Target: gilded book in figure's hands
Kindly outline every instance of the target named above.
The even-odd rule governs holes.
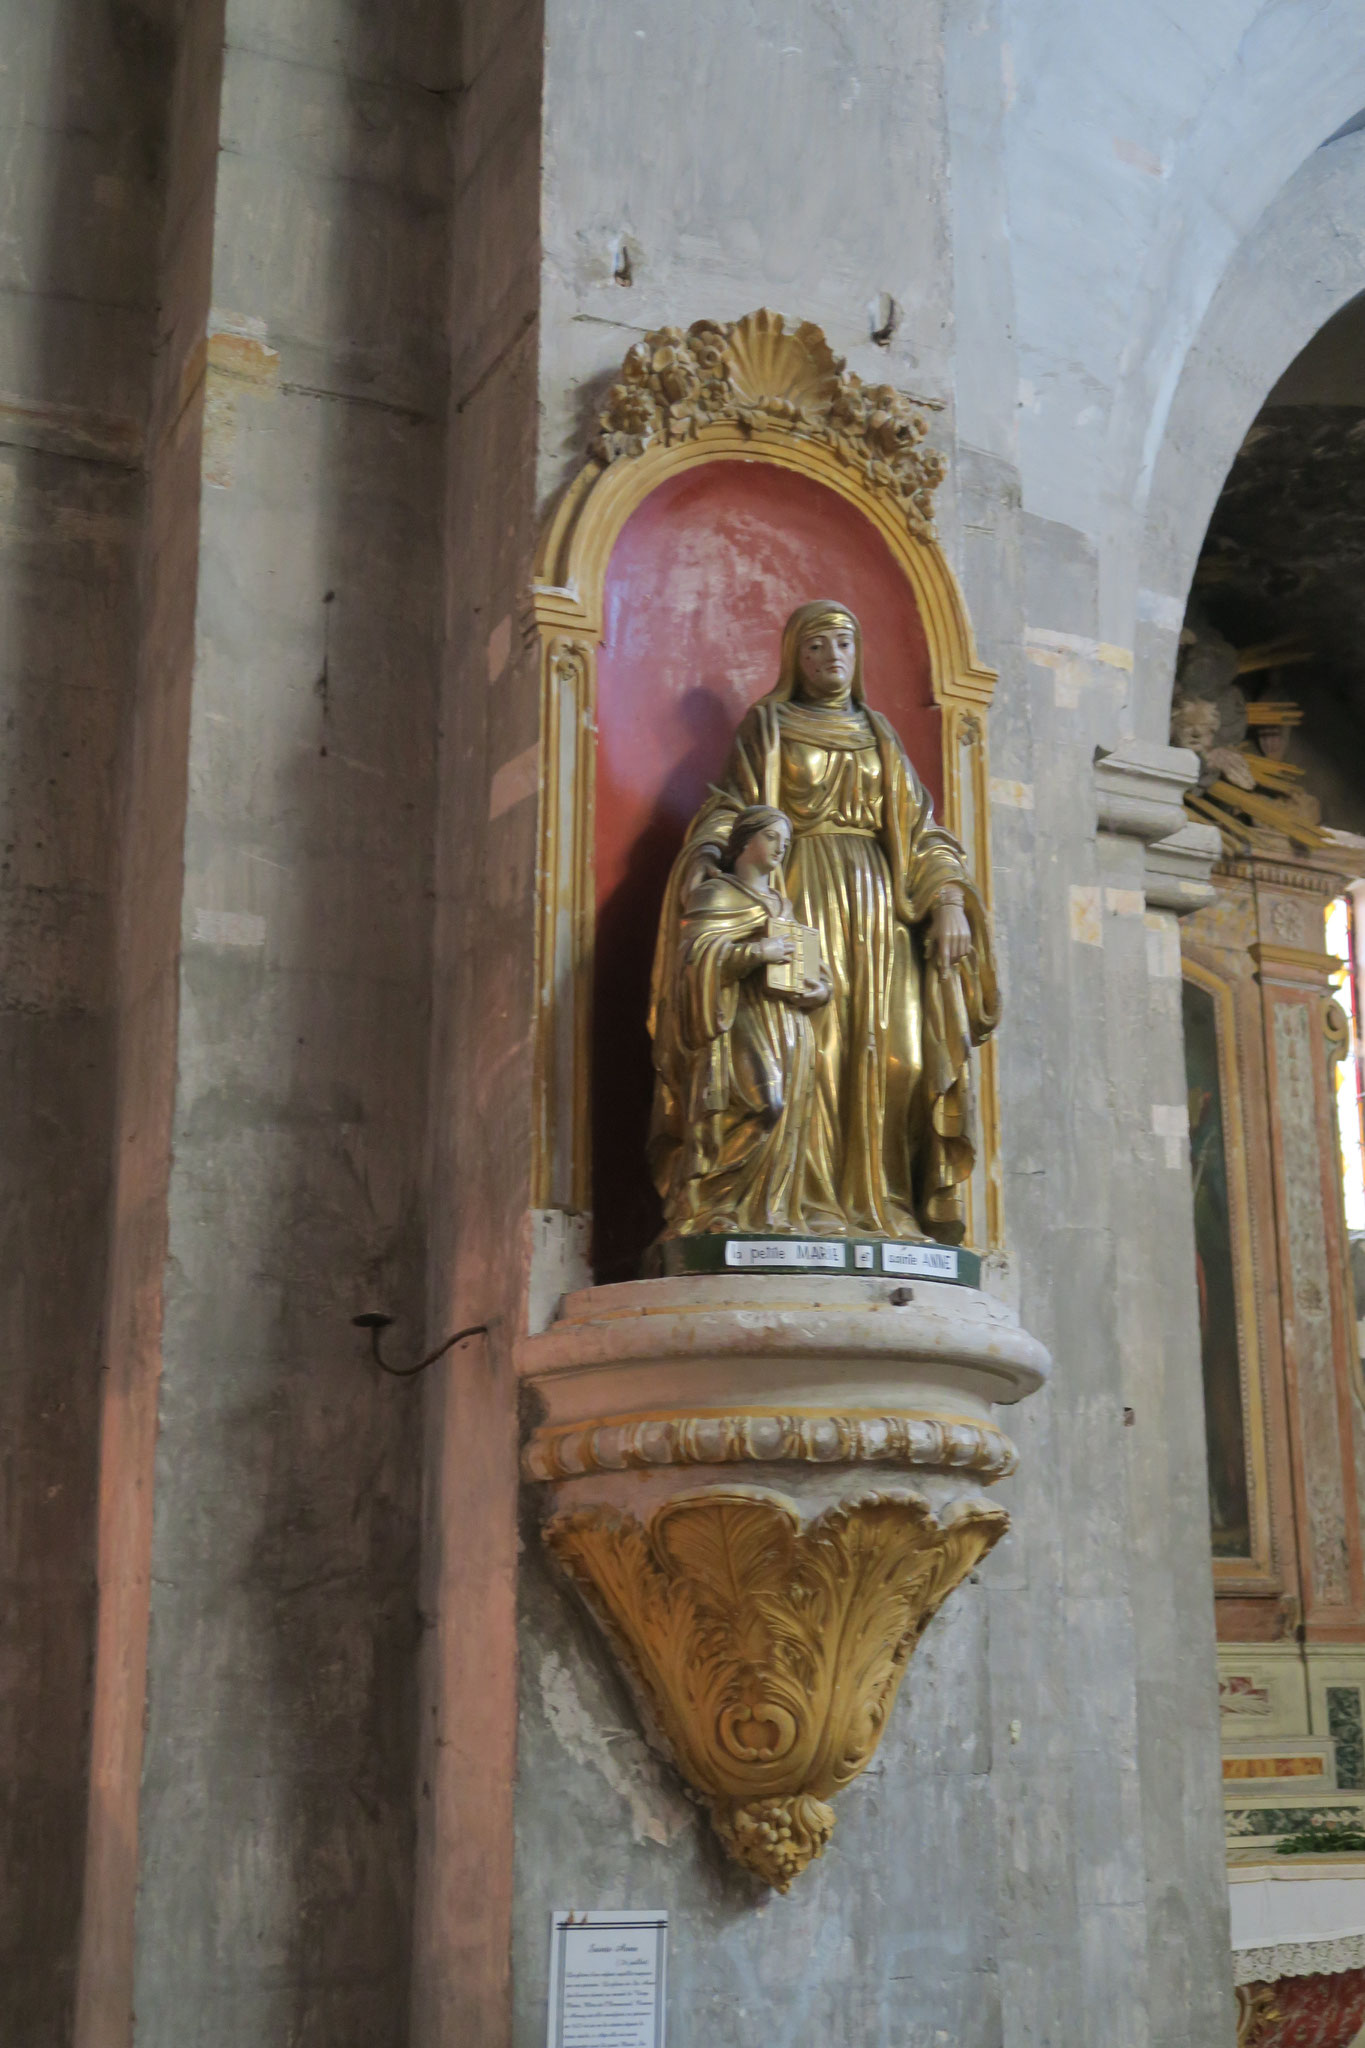
[[[771,993],[800,993],[819,980],[821,969],[820,937],[817,930],[786,919],[770,916],[768,920],[768,936],[793,942],[793,952],[790,961],[769,963],[766,970],[766,986]]]

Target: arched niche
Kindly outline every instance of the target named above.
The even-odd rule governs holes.
[[[808,597],[840,596],[864,622],[868,697],[897,724],[944,820],[965,840],[979,886],[990,896],[985,715],[996,677],[977,660],[964,604],[926,516],[938,460],[915,450],[924,428],[896,393],[867,393],[830,353],[818,330],[761,314],[705,337],[726,336],[726,405],[712,382],[706,413],[678,422],[677,407],[637,446],[605,433],[549,523],[537,565],[535,604],[543,648],[540,907],[536,1032],[535,1205],[596,1215],[595,1277],[626,1278],[658,1226],[658,1205],[643,1162],[652,1078],[645,1018],[654,932],[667,873],[688,820],[722,766],[739,716],[775,679],[782,622]],[[994,1046],[981,1057],[982,1161],[972,1195],[970,1240],[982,1248],[1001,1239]]]
[[[688,822],[723,766],[734,728],[776,677],[782,622],[811,596],[835,595],[854,609],[863,628],[869,700],[891,717],[942,812],[942,716],[933,694],[928,648],[913,591],[866,515],[824,484],[768,463],[712,461],[666,479],[639,505],[622,528],[608,563],[597,674],[592,1091],[592,1201],[595,1267],[599,1280],[630,1279],[662,1220],[642,1152],[653,1082],[645,1020],[653,933],[671,864]]]

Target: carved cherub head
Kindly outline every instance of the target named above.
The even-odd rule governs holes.
[[[1208,788],[1219,779],[1245,791],[1254,787],[1255,778],[1245,754],[1238,746],[1226,743],[1227,705],[1202,696],[1177,695],[1172,704],[1170,730],[1171,744],[1195,751],[1200,761],[1199,787]],[[1245,702],[1239,690],[1236,711],[1245,732]]]
[[[1171,744],[1192,748],[1205,761],[1212,751],[1238,748],[1247,735],[1246,694],[1238,680],[1239,658],[1237,649],[1192,605],[1181,633],[1171,724]]]
[[[1171,704],[1170,739],[1172,745],[1193,750],[1202,757],[1216,744],[1221,721],[1219,706],[1212,699],[1178,695]]]

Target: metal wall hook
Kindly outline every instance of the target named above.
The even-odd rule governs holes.
[[[402,1379],[414,1377],[466,1339],[479,1334],[488,1334],[488,1324],[471,1325],[456,1332],[435,1349],[412,1365],[396,1368],[384,1359],[381,1349],[381,1333],[393,1324],[394,1318],[381,1312],[366,1312],[352,1318],[353,1327],[369,1331],[373,1360],[386,1375]]]

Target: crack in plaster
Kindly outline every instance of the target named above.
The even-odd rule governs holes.
[[[638,1843],[652,1842],[665,1848],[693,1820],[690,1805],[666,1784],[661,1770],[642,1740],[627,1729],[600,1725],[583,1701],[567,1664],[552,1650],[541,1659],[538,1677],[543,1708],[550,1728],[563,1749],[577,1763],[598,1773],[629,1808],[632,1835]]]

